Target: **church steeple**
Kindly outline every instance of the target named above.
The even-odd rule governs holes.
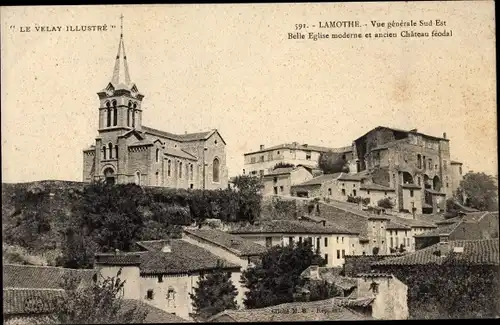
[[[126,88],[130,88],[131,85],[129,72],[124,44],[123,35],[123,15],[120,16],[121,22],[120,26],[121,30],[120,36],[119,45],[115,61],[111,82],[115,88],[123,88],[124,85]]]

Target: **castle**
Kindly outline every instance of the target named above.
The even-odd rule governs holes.
[[[139,185],[194,189],[207,189],[228,188],[228,175],[226,165],[226,144],[219,132],[215,129],[209,131],[197,133],[174,134],[142,125],[143,102],[144,96],[130,78],[124,44],[122,28],[112,77],[106,88],[97,93],[99,98],[99,112],[98,135],[93,146],[83,151],[83,182],[89,182],[93,180],[102,179],[111,184],[135,183]]]

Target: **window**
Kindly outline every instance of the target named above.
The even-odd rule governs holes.
[[[422,164],[421,155],[419,154],[417,154],[417,168],[421,169],[422,168]]]
[[[255,157],[251,157],[251,163],[255,163],[256,161]]]
[[[324,246],[327,247],[328,247],[328,239],[326,236],[324,239]]]
[[[342,253],[342,258],[345,258],[345,251],[343,248]]]
[[[266,247],[268,247],[268,248],[272,246],[272,237],[266,237]]]
[[[190,180],[193,180],[194,176],[193,167],[192,163],[190,166]]]
[[[182,178],[182,162],[179,162],[179,166],[178,164],[179,168],[179,178]]]
[[[342,189],[342,195],[345,196],[346,194],[346,193],[345,189]]]
[[[159,171],[156,171],[155,175],[156,181],[156,185],[159,185]]]
[[[447,161],[445,160],[443,160],[443,169],[446,170],[447,170]]]
[[[284,191],[284,187],[282,186],[280,186],[280,192],[283,193]]]
[[[319,236],[316,240],[316,246],[319,250],[320,244],[320,240]]]
[[[341,237],[341,242],[344,243],[344,237]]]
[[[294,237],[289,237],[289,245],[292,246],[294,241],[293,238]]]
[[[189,164],[186,164],[186,174],[185,174],[187,179],[190,179],[189,166]]]
[[[109,151],[109,159],[112,159],[113,157],[113,153],[112,155],[113,150],[113,146],[110,142],[108,145]]]
[[[162,283],[163,281],[163,277],[164,276],[160,275],[158,277],[158,283]]]
[[[429,159],[428,162],[428,166],[429,170],[432,170],[432,159]]]
[[[135,183],[136,185],[140,185],[141,183],[141,176],[139,171],[138,170],[135,174]]]
[[[154,290],[151,289],[147,290],[147,298],[148,300],[152,300],[153,298],[153,291]]]
[[[103,146],[103,159],[105,160],[107,158],[106,155],[106,146]]]
[[[268,153],[268,159],[270,162],[273,158],[272,151]]]
[[[161,151],[157,148],[156,150],[155,161],[158,162],[159,160],[159,151]]]
[[[212,176],[212,180],[216,183],[220,182],[219,181],[219,159],[215,158],[212,164],[212,170],[213,168]]]
[[[340,250],[337,250],[337,259],[340,259]]]
[[[405,236],[407,236],[407,231],[405,229]]]
[[[168,290],[167,295],[167,299],[171,300],[175,300],[175,291],[174,289],[170,287]]]
[[[417,176],[417,183],[419,187],[421,184],[421,180],[420,176]]]
[[[387,196],[387,192],[385,190],[384,195]]]
[[[280,151],[277,151],[277,155],[280,155]]]
[[[299,243],[302,243],[302,237],[299,237]]]
[[[459,166],[459,174],[462,175],[462,168],[463,167]]]
[[[332,192],[331,188],[328,188],[328,195],[332,196],[330,195],[332,195]]]
[[[410,190],[410,197],[414,197],[414,191],[412,190]]]
[[[390,237],[390,246],[392,249],[393,245],[393,237]]]
[[[277,183],[277,177],[274,177],[273,180],[274,183]]]
[[[353,189],[353,196],[356,196],[356,191],[357,190]]]
[[[324,258],[327,265],[328,263],[328,254],[325,254],[325,257]]]
[[[135,128],[135,110],[132,109],[131,112],[132,123],[132,127]],[[135,104],[134,105],[135,107]]]
[[[137,103],[134,103],[133,106],[134,109],[137,108]]]
[[[118,147],[119,146],[115,145],[115,158],[118,159]]]
[[[243,169],[243,175],[245,175],[245,169]]]
[[[367,194],[370,194],[370,190],[367,190]]]
[[[274,194],[277,195],[278,193],[278,187],[276,186],[274,186]]]
[[[260,156],[260,162],[264,162],[264,156]]]
[[[306,160],[311,160],[311,153],[312,152],[308,151],[306,153]]]
[[[399,245],[399,237],[395,237],[395,243],[396,249]]]
[[[170,177],[171,175],[171,162],[170,158],[167,162],[167,176]]]
[[[111,110],[109,107],[107,110],[106,108],[107,122],[107,127],[110,127],[111,125]]]
[[[449,183],[446,183],[446,187],[448,188],[449,187]]]
[[[339,243],[339,237],[336,237],[336,242]]]

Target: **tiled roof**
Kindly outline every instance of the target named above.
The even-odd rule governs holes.
[[[425,191],[431,194],[438,195],[446,195],[445,193],[430,189],[425,189]]]
[[[263,177],[275,175],[288,174],[292,172],[295,168],[293,167],[286,167],[284,168],[277,168],[267,174],[263,175],[265,176]]]
[[[402,188],[411,189],[421,189],[421,186],[419,186],[415,184],[402,184],[401,186]]]
[[[443,224],[439,225],[436,229],[433,229],[424,233],[415,235],[414,237],[422,238],[427,237],[438,237],[441,235],[448,235],[460,224],[456,222],[455,223],[447,224]]]
[[[326,147],[322,146],[310,145],[300,144],[296,142],[294,143],[287,143],[269,147],[264,149],[250,152],[243,154],[246,155],[253,154],[263,152],[276,150],[283,149],[311,151],[322,152],[328,152],[330,151],[336,153],[346,153],[352,151],[352,146],[349,146],[337,148]]]
[[[129,311],[133,308],[137,308],[139,312],[146,311],[146,317],[144,320],[136,319],[130,319],[129,323],[155,323],[159,324],[172,323],[184,323],[188,322],[188,321],[180,317],[167,312],[152,305],[138,300],[132,299],[124,299],[121,306],[123,312]]]
[[[56,267],[42,266],[16,265],[17,264],[3,264],[3,288],[21,288],[44,289],[61,289],[65,277],[70,276],[74,276],[79,278],[85,282],[90,282],[95,272],[94,270],[79,270]]]
[[[373,183],[369,184],[364,184],[364,185],[360,187],[360,189],[365,190],[385,191],[395,191],[394,189],[381,185]]]
[[[356,181],[361,181],[361,180],[366,178],[369,177],[369,172],[366,170],[360,172],[355,174],[343,173],[342,174],[339,178],[339,180]]]
[[[273,233],[296,234],[356,234],[356,230],[349,230],[333,223],[326,223],[324,227],[322,224],[307,221],[285,220],[272,220],[268,221],[262,221],[257,224],[252,225],[248,224],[243,226],[236,227],[230,230],[230,232],[235,234],[256,233]]]
[[[390,221],[386,227],[387,230],[394,229],[401,230],[411,230],[411,227],[401,224]]]
[[[209,137],[212,133],[217,130],[213,130],[202,132],[181,134],[181,135],[159,130],[146,126],[142,126],[142,130],[146,133],[153,135],[171,139],[176,140],[181,142],[188,141],[192,141],[203,140]]]
[[[487,265],[499,265],[499,243],[498,239],[490,239],[486,240],[465,240],[451,241],[444,243],[439,243],[400,257],[380,261],[373,264],[374,265],[405,265],[409,266],[414,265],[424,265],[433,263],[440,264],[444,261],[443,256],[447,256],[451,253],[455,247],[463,247],[463,252],[459,253],[460,252],[455,253],[458,259],[461,261],[472,264]],[[440,256],[435,253],[440,251]]]
[[[222,262],[225,270],[235,270],[241,267],[216,256],[205,249],[187,242],[181,239],[173,239],[171,240],[161,240],[136,242],[139,246],[145,248],[147,252],[116,254],[123,256],[120,260],[112,254],[96,254],[96,263],[107,265],[125,265],[123,263],[138,264],[141,275],[154,274],[182,274],[207,270],[211,270],[217,267],[217,262]],[[170,243],[171,252],[163,252],[162,249],[166,243]]]
[[[362,212],[354,213],[344,208],[338,206],[334,206],[333,203],[325,204],[327,203],[320,203],[321,217],[330,222],[355,232],[359,232],[360,239],[368,239],[368,218],[370,215]]]
[[[239,256],[255,256],[263,254],[268,250],[264,246],[257,244],[249,240],[233,235],[229,233],[214,229],[184,229],[185,232],[194,236],[210,242],[223,247]]]
[[[171,148],[165,148],[164,152],[166,155],[183,158],[192,160],[196,160],[198,159],[194,156],[182,150]]]
[[[295,187],[308,186],[317,185],[321,185],[326,182],[331,180],[336,179],[342,174],[340,173],[335,173],[333,174],[327,174],[321,175],[305,182],[295,185],[293,186]]]
[[[7,288],[3,288],[3,315],[40,314],[47,314],[54,311],[56,299],[62,298],[65,290],[59,289],[29,289]]]
[[[399,224],[408,226],[414,228],[436,228],[435,224],[425,220],[419,219],[413,219],[400,217],[392,215],[385,215],[391,221]]]
[[[374,297],[370,297],[354,298],[349,298],[337,297],[335,298],[340,306],[351,307],[367,307],[372,304],[375,299]]]
[[[230,319],[235,322],[255,322],[308,321],[333,320],[366,320],[371,318],[356,312],[346,307],[340,306],[340,302],[333,297],[332,299],[309,302],[296,302],[283,304],[256,309],[234,310],[226,310],[212,317],[208,322],[214,322],[217,318],[226,319]],[[296,313],[291,312],[296,309]]]

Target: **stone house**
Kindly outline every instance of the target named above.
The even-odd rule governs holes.
[[[190,243],[181,239],[174,239],[170,240],[145,241],[136,243],[143,251],[124,253],[100,253],[95,255],[95,268],[104,276],[113,276],[122,268],[121,278],[126,281],[124,289],[124,298],[139,300],[187,320],[192,320],[193,306],[189,294],[193,293],[201,274],[208,274],[218,267],[218,263],[223,263],[223,270],[231,273],[231,281],[238,291],[238,297],[242,297],[242,288],[239,282],[241,275],[241,267],[225,260],[196,245]],[[240,306],[242,301],[237,301]]]
[[[346,160],[350,161],[352,156],[352,149],[350,146],[341,148],[332,148],[320,146],[304,144],[294,143],[286,143],[266,148],[264,145],[260,145],[259,150],[250,152],[244,154],[244,165],[243,174],[258,176],[262,176],[272,171],[277,163],[287,163],[295,165],[307,165],[313,167],[317,167],[320,154],[331,151],[344,156]]]
[[[477,212],[473,213],[462,214],[457,217],[437,222],[436,223],[438,227],[434,229],[415,235],[415,241],[416,249],[421,249],[442,242],[461,240],[479,240],[484,239],[499,238],[499,219],[498,212]]]
[[[148,127],[142,124],[143,102],[144,96],[130,79],[122,34],[120,38],[118,51],[111,80],[106,87],[97,93],[99,97],[98,120],[98,134],[93,145],[83,151],[83,182],[89,182],[96,179],[103,179],[110,183],[135,183],[141,185],[179,188],[216,189],[228,187],[228,175],[226,165],[226,144],[220,133],[216,129],[195,133],[175,134]]]
[[[379,126],[360,137],[353,142],[353,158],[357,163],[358,171],[368,170],[377,175],[375,183],[395,189],[396,195],[396,205],[399,210],[407,210],[411,212],[414,207],[417,214],[430,213],[445,209],[438,197],[443,193],[447,197],[451,197],[455,185],[459,182],[457,173],[453,172],[451,165],[449,141],[444,132],[443,137],[437,137],[424,134],[415,129],[409,131]],[[411,189],[408,185],[412,185]]]
[[[339,305],[347,307],[370,317],[370,318],[384,320],[396,320],[408,318],[407,293],[407,286],[391,274],[370,272],[366,273],[359,273],[354,276],[348,277],[336,274],[336,271],[326,267],[311,266],[300,275],[306,280],[306,285],[311,282],[320,281],[325,281],[331,284],[334,284],[344,291],[344,295],[334,298]]]
[[[252,225],[234,226],[229,232],[259,244],[268,248],[278,245],[284,246],[308,240],[312,243],[313,249],[318,252],[326,261],[328,266],[340,266],[343,264],[345,255],[351,254],[353,246],[358,240],[358,233],[327,222],[317,223],[308,221],[288,220],[272,220],[256,222]]]
[[[299,165],[294,167],[278,168],[271,171],[263,175],[262,179],[263,187],[263,195],[267,196],[272,195],[291,195],[291,188],[295,185],[299,184],[312,179],[313,177],[313,169],[302,165]]]
[[[335,189],[334,185],[337,178],[343,174],[341,173],[335,173],[333,174],[327,174],[321,175],[292,186],[291,191],[292,196],[299,197],[309,197],[307,198],[321,197],[326,192],[331,195],[335,192],[331,188]]]

